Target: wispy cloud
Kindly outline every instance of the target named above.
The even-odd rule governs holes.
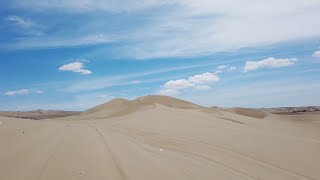
[[[21,95],[36,94],[41,94],[44,92],[40,90],[21,89],[17,90],[14,90],[5,92],[4,95],[9,96]]]
[[[220,65],[216,68],[220,70],[227,68],[226,67],[228,66],[226,65]]]
[[[79,82],[75,82],[71,84],[62,90],[69,92],[74,92],[87,91],[94,90],[103,89],[107,87],[118,86],[128,85],[137,83],[135,78],[145,77],[164,73],[175,72],[179,71],[192,69],[197,68],[213,66],[217,65],[217,62],[213,63],[209,63],[190,65],[181,66],[175,67],[171,67],[159,69],[156,69],[142,72],[132,73],[128,73],[124,75],[108,76],[100,77],[89,80],[84,80]],[[140,83],[146,83],[158,81],[162,81],[165,79],[163,78],[154,78],[156,79],[142,80],[141,79]]]
[[[244,68],[244,72],[246,72],[256,70],[262,68],[276,68],[289,66],[295,64],[295,62],[298,60],[295,58],[277,59],[273,57],[272,57],[258,61],[246,61]]]
[[[31,21],[18,16],[11,15],[13,16],[8,16],[6,19],[6,20],[14,23],[19,26],[23,28],[29,28],[35,25],[34,22]]]
[[[243,48],[254,48],[284,42],[299,40],[307,38],[318,37],[320,34],[320,23],[317,18],[320,14],[316,9],[320,7],[320,2],[316,1],[300,2],[296,1],[294,2],[285,0],[281,1],[274,0],[262,2],[251,2],[249,7],[247,0],[234,0],[226,2],[222,2],[217,0],[175,0],[177,5],[174,12],[170,12],[154,19],[152,26],[145,27],[136,33],[137,43],[127,46],[125,49],[129,56],[140,59],[164,58],[169,57],[180,57],[201,56],[223,51],[234,51]]]
[[[41,0],[43,1],[29,0],[21,1],[17,0],[13,0],[12,4],[16,6],[27,8],[38,11],[49,10],[62,10],[73,13],[80,13],[87,12],[102,11],[118,13],[121,12],[132,12],[140,10],[169,3],[171,4],[175,2],[166,1],[160,2],[156,0],[142,0],[138,1],[124,0],[120,1],[106,0],[103,1],[99,0],[66,0],[62,1],[58,0]]]
[[[22,17],[14,15],[11,15],[5,18],[6,21],[15,25],[22,30],[18,31],[23,34],[33,35],[35,36],[39,36],[44,34],[43,31],[44,27],[40,25],[29,19]]]
[[[62,66],[58,68],[61,71],[69,71],[73,72],[80,73],[83,75],[87,75],[92,74],[92,71],[85,69],[84,68],[84,63],[80,62],[76,62],[78,61],[71,63],[62,65]]]
[[[315,51],[312,56],[318,58],[320,58],[320,50],[316,51]]]
[[[249,7],[247,0],[232,0],[224,3],[219,0],[178,0],[166,1],[148,0],[134,1],[126,0],[122,1],[80,0],[67,0],[63,1],[55,0],[46,0],[42,1],[28,0],[23,1],[15,0],[9,4],[16,8],[28,8],[31,12],[39,13],[45,11],[74,13],[94,15],[95,21],[101,23],[91,23],[92,19],[86,19],[81,23],[71,26],[83,31],[81,33],[68,36],[61,34],[55,34],[41,39],[24,39],[8,46],[12,48],[34,48],[65,47],[89,45],[106,44],[113,42],[119,42],[120,46],[108,47],[117,52],[115,56],[128,56],[137,59],[148,59],[172,57],[189,57],[209,55],[218,52],[234,51],[244,48],[255,48],[268,45],[311,38],[320,37],[320,20],[318,22],[320,1],[295,1],[285,0],[281,1],[273,0],[262,2],[251,2]],[[105,17],[96,15],[102,12],[114,13],[119,16],[124,15],[128,12],[135,12],[124,20],[137,19],[143,19],[138,12],[147,12],[149,19],[138,22],[142,24],[133,24],[134,28],[121,29],[116,31],[109,31],[109,24],[105,23]],[[68,21],[61,20],[62,27],[53,27],[63,33],[66,27],[71,28]],[[158,13],[150,8],[155,8],[166,13]],[[97,26],[100,32],[96,36]]]
[[[55,37],[44,37],[38,38],[40,37],[30,38],[23,38],[13,43],[9,43],[5,45],[3,45],[3,48],[12,49],[38,49],[55,48],[72,47],[96,45],[108,44],[116,41],[117,40],[113,37],[101,34],[93,34],[91,35],[76,36],[66,37],[61,36]]]

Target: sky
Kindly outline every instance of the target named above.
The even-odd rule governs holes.
[[[243,0],[157,0],[139,0],[135,1],[125,0],[12,0],[5,2],[0,0],[0,110],[26,110],[43,109],[84,110],[116,98],[132,99],[150,94],[167,95],[187,100],[205,106],[240,107],[268,107],[320,105],[320,0],[259,0],[255,1]]]

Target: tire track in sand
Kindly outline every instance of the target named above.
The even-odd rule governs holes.
[[[66,134],[67,131],[63,131],[63,133],[62,133],[57,141],[51,150],[48,154],[48,155],[43,165],[40,170],[39,174],[38,175],[38,176],[34,179],[39,180],[43,179],[44,174],[48,167],[48,165],[50,161],[54,156],[55,155],[58,148],[60,144],[62,144],[64,141]],[[67,127],[70,125],[65,125],[65,126],[60,129],[62,129]],[[55,131],[58,132],[58,131],[59,130]]]
[[[214,159],[194,153],[189,152],[174,148],[168,148],[168,150],[170,150],[173,152],[177,152],[181,155],[187,157],[192,157],[196,159],[200,159],[216,165],[230,172],[231,173],[240,175],[249,179],[259,180],[259,179],[244,172],[232,167],[222,163]],[[146,149],[143,145],[138,142],[137,141],[136,139],[129,136],[119,131],[113,129],[109,129],[112,131],[126,137],[132,141],[136,144],[140,146],[144,149]],[[150,151],[149,149],[148,151]]]
[[[103,134],[99,129],[94,127],[94,126],[89,124],[88,126],[91,127],[94,132],[97,133],[100,138],[100,140],[104,145],[106,149],[109,153],[113,162],[113,163],[119,174],[122,180],[126,180],[129,179],[127,174],[125,172],[121,166],[121,164],[118,159],[117,159],[115,154],[112,150],[112,149],[105,138]]]
[[[222,147],[215,145],[202,141],[198,141],[198,143],[200,143],[207,146],[211,149],[215,149],[226,152],[226,153],[235,155],[236,156],[241,157],[245,159],[250,160],[261,165],[284,172],[293,176],[300,179],[305,179],[316,180],[316,178],[310,177],[306,175],[295,172],[275,165],[262,160],[257,159],[235,151]],[[226,168],[228,168],[234,171],[253,179],[260,179],[256,177],[246,173],[226,164],[213,158],[194,153],[171,147],[167,147],[167,148],[172,150],[173,151],[179,152],[183,154],[188,154],[192,156],[210,161],[220,165]],[[110,130],[128,137],[130,139],[136,140],[136,138],[133,138],[123,132],[112,129],[110,129]],[[197,145],[197,141],[189,139],[186,139],[182,137],[177,138],[183,141],[181,142],[192,142],[196,144]],[[167,136],[166,137],[166,138],[171,139],[173,139]]]

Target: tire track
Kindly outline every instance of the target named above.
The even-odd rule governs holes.
[[[120,176],[122,180],[125,180],[129,179],[128,176],[125,172],[121,166],[121,164],[118,159],[117,159],[115,154],[112,150],[112,149],[105,138],[103,134],[100,130],[96,128],[92,125],[89,124],[88,126],[96,133],[97,133],[100,138],[100,140],[104,145],[106,148],[106,149],[109,153],[115,166],[115,167],[119,173]]]
[[[48,169],[48,165],[50,161],[54,156],[55,155],[58,148],[60,144],[62,144],[64,141],[67,131],[64,131],[64,132],[60,137],[55,144],[53,149],[51,149],[50,153],[47,154],[49,154],[43,165],[40,169],[40,172],[36,178],[38,180],[44,179],[43,178],[44,174],[47,169]],[[67,127],[70,125],[65,125],[65,126],[60,129],[62,129]],[[57,131],[58,133],[58,130]]]
[[[313,178],[296,172],[286,169],[280,167],[262,160],[257,159],[238,152],[222,147],[215,145],[213,145],[203,141],[197,141],[180,137],[178,138],[171,138],[167,136],[165,136],[168,139],[173,139],[173,141],[178,140],[176,141],[188,143],[193,142],[191,143],[199,144],[199,142],[207,146],[209,146],[208,148],[212,149],[214,148],[224,152],[233,154],[233,155],[247,159],[264,166],[267,167],[279,170],[279,171],[287,173],[298,178],[308,179],[312,180],[316,180],[316,178]],[[204,156],[199,155],[191,152],[183,151],[179,149],[170,147],[169,149],[183,153],[188,154],[195,156],[197,156],[201,158],[214,161],[225,166],[229,168],[234,169],[245,174],[249,176],[249,177],[256,178],[244,172],[238,170],[221,162],[211,158]],[[111,130],[118,133],[119,133],[128,137],[129,138],[133,139],[133,141],[137,141],[137,138],[133,138],[130,136],[118,130]],[[151,133],[140,131],[140,132],[158,136],[165,137],[164,136],[159,134]]]
[[[185,151],[180,150],[175,148],[166,148],[174,152],[177,152],[181,154],[185,154],[185,156],[189,157],[191,156],[198,159],[201,159],[219,166],[228,171],[232,173],[240,174],[241,175],[247,178],[252,179],[259,180],[259,179],[251,175],[241,171],[237,169],[230,166],[224,164],[214,159],[203,156],[193,153]],[[140,146],[144,149],[146,149],[143,145],[139,144],[135,138],[130,137],[130,136],[118,131],[109,129],[114,132],[122,135],[128,137],[126,138],[133,139],[130,141],[132,141],[136,144]],[[150,150],[146,150],[149,151],[150,153]]]
[[[286,169],[280,167],[265,161],[254,158],[250,156],[246,155],[245,154],[234,151],[220,146],[214,145],[201,141],[200,142],[202,143],[208,145],[206,146],[211,146],[213,148],[218,149],[222,151],[228,152],[234,154],[234,155],[242,157],[246,159],[249,159],[259,164],[261,164],[267,167],[268,167],[280,170],[281,171],[286,172],[297,177],[301,178],[306,178],[312,180],[316,180],[316,178],[313,178],[296,172]]]

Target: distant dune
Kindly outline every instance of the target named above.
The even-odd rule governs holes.
[[[286,115],[272,114],[264,110],[241,108],[224,109],[220,108],[207,108],[182,100],[165,96],[145,96],[134,100],[116,99],[73,116],[37,121],[4,117],[0,117],[0,142],[1,146],[0,161],[0,180],[68,180],[72,179],[81,180],[100,180],[104,179],[117,180],[182,180],[186,179],[197,180],[263,179],[267,180],[320,179],[320,115]]]
[[[267,108],[261,108],[261,110],[266,111],[270,113],[277,114],[284,114],[282,115],[289,114],[303,114],[307,113],[316,114],[320,114],[320,106],[306,106],[302,107],[285,107]]]
[[[241,115],[250,117],[257,118],[261,119],[266,117],[268,114],[268,113],[262,110],[253,109],[247,108],[231,108],[229,109],[228,110],[228,111]]]
[[[75,115],[79,114],[81,112],[71,111],[62,111],[46,110],[42,110],[38,109],[40,110],[22,112],[16,111],[17,112],[11,111],[0,111],[0,116],[8,117],[21,118],[28,119],[32,119],[36,120],[54,118],[63,117]]]

